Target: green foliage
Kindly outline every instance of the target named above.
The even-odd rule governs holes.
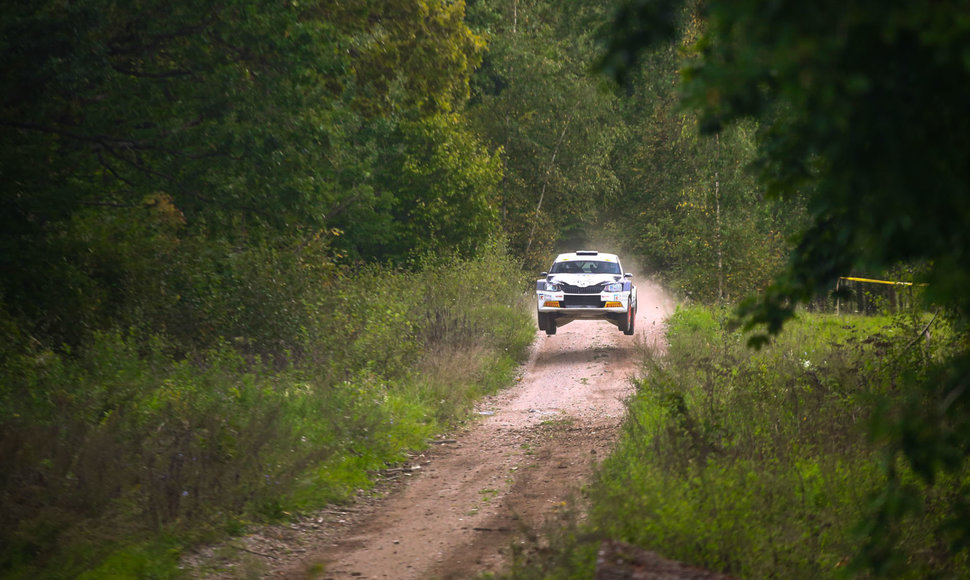
[[[0,6],[0,45],[7,56],[0,65],[0,325],[0,492],[3,500],[0,570],[23,575],[74,577],[102,561],[98,574],[139,575],[168,558],[153,539],[163,529],[186,542],[253,518],[281,517],[287,509],[346,499],[367,483],[367,472],[395,460],[461,414],[475,394],[502,383],[533,332],[518,300],[522,282],[503,249],[490,241],[498,228],[494,200],[502,169],[499,157],[471,132],[463,115],[471,71],[480,61],[483,43],[464,23],[464,4],[439,0],[383,2],[155,2],[81,2],[14,2]],[[425,377],[439,350],[471,353],[463,359],[468,373],[444,403],[444,377]],[[468,284],[480,287],[477,305],[462,304]]]
[[[603,35],[606,49],[597,64],[598,68],[620,83],[628,82],[641,61],[645,47],[659,45],[676,37],[682,26],[683,0],[628,0],[618,4],[614,10],[613,21],[615,25],[611,28],[604,27]]]
[[[393,0],[376,6],[366,2],[350,2],[340,6],[322,2],[308,11],[328,21],[336,14],[339,21],[345,19],[359,35],[354,38],[354,49],[359,55],[353,64],[354,76],[354,105],[369,115],[386,114],[400,109],[416,111],[422,116],[446,113],[461,109],[468,95],[468,76],[478,63],[483,45],[482,39],[472,33],[464,24],[464,3],[438,0]]]
[[[701,301],[729,303],[767,285],[784,262],[789,248],[789,237],[801,227],[803,211],[796,202],[785,207],[765,201],[749,167],[756,154],[757,123],[741,123],[713,136],[701,134],[696,114],[680,105],[680,69],[696,61],[699,55],[692,44],[705,28],[697,7],[690,4],[674,9],[679,42],[668,41],[637,57],[643,63],[627,72],[626,98],[621,100],[620,114],[628,128],[613,163],[622,186],[609,214],[613,232],[654,272],[682,296]],[[660,10],[660,1],[649,4]]]
[[[901,499],[885,496],[887,455],[869,441],[866,424],[882,412],[876,402],[892,399],[906,373],[926,373],[947,356],[946,326],[937,327],[933,343],[913,342],[928,320],[803,315],[761,351],[748,350],[742,334],[727,329],[728,313],[700,307],[680,308],[668,321],[669,348],[665,356],[648,360],[616,451],[603,464],[589,493],[591,504],[588,517],[557,548],[541,578],[586,578],[572,569],[588,569],[601,539],[623,540],[669,557],[744,578],[844,578],[861,544],[886,535],[893,537],[892,574],[900,578],[959,577],[967,575],[968,558],[948,554],[952,513],[948,502],[962,491],[970,474],[961,470],[931,488],[905,463],[892,460],[900,485],[918,490],[926,499],[896,524],[870,518],[871,509]],[[520,577],[538,577],[525,570]]]
[[[371,181],[374,192],[370,199],[356,201],[331,223],[342,232],[333,246],[353,258],[378,259],[402,264],[443,248],[447,252],[456,251],[467,256],[473,255],[499,227],[494,200],[502,171],[499,157],[489,152],[469,130],[461,117],[455,114],[441,114],[414,121],[403,121],[396,123],[376,123],[370,138],[379,140],[384,146],[376,153]]]
[[[175,579],[181,577],[181,573],[177,568],[179,551],[176,546],[172,546],[160,541],[127,547],[117,551],[103,561],[98,567],[77,576],[78,580],[95,580],[107,578],[135,578],[149,580]]]
[[[305,281],[298,266],[267,253],[235,254],[217,286],[205,284],[203,304],[219,330],[238,330],[247,334],[208,341],[177,357],[190,343],[173,344],[171,337],[136,327],[129,331],[94,332],[88,345],[59,351],[44,347],[19,332],[16,320],[3,313],[0,379],[0,495],[3,499],[0,569],[5,576],[74,577],[84,572],[140,575],[149,568],[164,577],[184,544],[213,537],[246,521],[285,517],[286,513],[350,499],[370,482],[368,474],[405,458],[407,450],[420,449],[433,434],[463,416],[476,397],[506,384],[535,332],[522,300],[519,273],[500,245],[491,244],[480,259],[427,258],[424,270],[404,271],[369,266],[358,272],[307,264]],[[161,531],[175,538],[167,548],[159,546]],[[472,287],[480,302],[463,303]]]
[[[965,2],[926,3],[906,0],[895,2],[756,2],[716,1],[703,3],[704,32],[693,45],[700,56],[684,68],[683,101],[698,113],[703,130],[711,133],[753,118],[759,125],[756,171],[768,195],[784,201],[805,197],[809,220],[783,269],[762,293],[743,302],[739,312],[748,328],[764,328],[768,333],[752,337],[752,345],[764,345],[794,317],[798,306],[830,291],[838,277],[852,271],[884,271],[902,264],[919,267],[928,302],[946,312],[958,331],[965,329],[970,318],[968,243],[970,163],[970,116],[964,102],[970,76],[965,50],[970,38],[970,9]],[[893,455],[901,455],[927,486],[962,472],[970,440],[965,386],[970,368],[965,335],[956,334],[951,359],[928,371],[901,376],[901,392],[887,407],[888,419],[873,426]],[[671,38],[670,28],[647,20],[649,14],[684,3],[629,1],[624,9],[639,16],[614,23],[618,34],[606,63],[628,62],[647,46]],[[936,491],[905,484],[892,459],[887,461],[885,494],[872,522],[892,531]],[[896,531],[876,537],[862,552],[869,569],[894,574]],[[951,558],[963,558],[970,533],[965,523],[955,524]],[[958,493],[949,498],[953,512],[961,512],[966,501]]]
[[[478,132],[494,147],[501,148],[504,166],[498,205],[510,244],[530,268],[542,268],[555,243],[597,234],[601,215],[613,203],[618,186],[611,158],[624,127],[616,113],[617,97],[601,88],[601,83],[588,73],[596,53],[593,31],[605,21],[606,12],[601,3],[588,1],[563,3],[532,0],[509,3],[469,2],[469,26],[488,38],[488,53],[473,77],[469,115]]]
[[[480,58],[481,42],[463,23],[463,4],[447,2],[333,3],[155,2],[116,4],[87,0],[62,7],[58,2],[9,3],[0,8],[0,45],[6,49],[0,104],[0,265],[5,273],[0,289],[12,314],[32,323],[29,331],[47,344],[81,344],[87,332],[111,328],[120,310],[147,309],[149,315],[178,310],[178,298],[209,300],[232,253],[247,253],[251,246],[275,248],[312,243],[321,232],[342,234],[331,245],[341,258],[402,262],[427,252],[457,248],[470,257],[497,228],[492,201],[501,170],[497,158],[469,133],[459,113],[467,96],[469,74]],[[288,323],[286,315],[259,323]],[[185,325],[191,334],[195,317]]]
[[[148,2],[126,5],[89,1],[63,7],[48,3],[14,3],[5,5],[1,40],[16,57],[7,60],[5,78],[10,87],[2,106],[3,140],[10,148],[3,157],[4,169],[16,172],[18,179],[5,187],[8,219],[25,229],[31,216],[55,219],[90,204],[137,205],[146,194],[165,191],[192,222],[202,218],[211,224],[226,224],[243,212],[258,222],[307,218],[317,200],[294,188],[293,178],[302,179],[318,155],[301,149],[299,143],[327,135],[300,117],[322,110],[307,104],[333,92],[314,74],[318,69],[339,71],[347,66],[336,47],[348,39],[334,34],[329,42],[318,42],[335,31],[319,18],[306,18],[295,5],[251,6],[247,2],[189,4]],[[262,178],[271,171],[275,180]]]
[[[625,186],[622,206],[636,211],[617,211],[614,220],[617,235],[625,239],[651,268],[657,270],[671,288],[694,300],[728,303],[756,289],[765,287],[782,265],[788,249],[787,239],[796,221],[797,208],[787,215],[763,200],[745,168],[752,155],[751,130],[734,129],[714,139],[697,135],[695,122],[669,109],[657,109],[642,121],[652,140],[630,143],[633,155],[624,161]],[[657,128],[665,132],[673,131],[675,136],[657,135]]]

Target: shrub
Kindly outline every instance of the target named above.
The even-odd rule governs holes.
[[[962,577],[970,573],[966,559],[949,557],[946,500],[966,488],[967,474],[957,474],[929,489],[900,461],[890,458],[868,432],[881,410],[892,410],[906,375],[929,372],[949,345],[943,325],[929,345],[919,336],[928,319],[922,316],[854,317],[806,314],[761,351],[747,348],[743,335],[728,329],[723,314],[700,306],[678,310],[668,321],[669,352],[646,361],[617,449],[603,464],[589,492],[591,504],[588,519],[560,549],[571,554],[593,554],[600,539],[618,539],[659,552],[665,556],[745,578],[831,578],[844,576],[862,546],[874,534],[890,535],[894,552],[884,560],[904,563],[890,572],[904,578]],[[887,460],[902,484],[919,490],[928,500],[899,526],[885,531],[869,514],[886,499]],[[570,558],[553,556],[553,572],[520,571],[520,577],[579,578],[556,567]]]
[[[425,268],[408,271],[372,266],[351,270],[284,259],[268,248],[237,255],[219,283],[198,285],[199,308],[185,328],[211,321],[210,329],[231,333],[186,340],[167,326],[91,331],[83,344],[52,349],[32,339],[0,305],[0,462],[0,498],[0,574],[18,577],[72,578],[94,569],[109,573],[175,564],[180,547],[244,527],[245,522],[284,517],[289,513],[349,499],[369,484],[374,471],[404,459],[409,450],[421,449],[434,433],[461,418],[476,396],[507,383],[535,332],[523,302],[519,274],[500,246],[493,246],[476,259],[435,259]],[[476,287],[477,303],[462,302]]]

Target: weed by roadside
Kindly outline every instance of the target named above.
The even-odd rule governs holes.
[[[234,315],[232,328],[246,330],[239,320],[248,309],[269,326],[253,335],[212,341],[209,347],[185,354],[162,331],[149,336],[143,328],[94,333],[90,341],[72,349],[41,347],[18,335],[0,307],[0,331],[4,339],[0,360],[0,576],[14,578],[176,577],[179,553],[187,546],[243,532],[249,522],[270,521],[329,503],[345,501],[370,484],[371,474],[404,458],[408,450],[421,449],[433,434],[462,418],[477,397],[508,384],[535,331],[523,300],[521,274],[500,248],[493,248],[476,259],[430,259],[424,269],[408,271],[371,267],[356,271],[327,270],[317,284],[300,282],[301,292],[268,306],[287,310],[286,324],[261,310],[255,296]],[[272,293],[273,273],[251,278]],[[253,258],[245,272],[261,267]],[[464,302],[473,287],[476,302]]]
[[[868,433],[875,414],[891,408],[905,381],[927,371],[948,349],[946,325],[938,325],[931,343],[918,337],[927,320],[922,317],[842,317],[806,313],[765,349],[748,350],[743,336],[726,328],[723,313],[702,307],[680,309],[668,322],[669,349],[664,357],[646,360],[618,447],[602,467],[589,491],[590,507],[587,521],[559,532],[556,548],[550,555],[516,567],[510,578],[578,579],[591,577],[597,547],[603,539],[621,540],[685,562],[744,578],[843,578],[870,529],[862,526],[886,481],[886,456]],[[900,578],[965,577],[970,571],[965,560],[947,558],[944,504],[939,498],[961,491],[966,474],[927,489],[900,461],[892,460],[905,485],[922,487],[925,505],[892,534],[904,568],[894,571]]]

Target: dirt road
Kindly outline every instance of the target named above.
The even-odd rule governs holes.
[[[476,412],[482,417],[463,432],[437,442],[430,451],[413,458],[409,465],[388,474],[387,496],[350,509],[329,512],[273,532],[243,540],[235,549],[245,552],[263,577],[347,579],[468,579],[482,572],[499,570],[508,561],[510,546],[540,532],[545,521],[570,508],[596,463],[607,455],[617,433],[632,386],[628,378],[635,372],[641,349],[659,347],[663,336],[662,321],[673,309],[673,301],[655,284],[640,280],[636,336],[628,337],[607,322],[577,321],[559,329],[557,336],[540,334],[515,386],[482,401]]]

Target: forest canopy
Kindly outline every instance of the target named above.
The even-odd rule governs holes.
[[[600,66],[620,81],[632,74],[646,49],[671,40],[678,29],[670,23],[694,13],[706,23],[697,44],[698,57],[687,62],[683,70],[682,96],[685,106],[698,113],[702,131],[714,134],[745,118],[759,121],[756,167],[761,184],[771,196],[787,201],[806,195],[811,222],[792,255],[787,269],[761,300],[745,307],[754,324],[763,323],[774,333],[797,305],[833,288],[837,277],[856,268],[877,271],[902,263],[919,263],[926,267],[922,280],[929,283],[931,297],[964,318],[970,316],[970,300],[965,290],[970,267],[966,224],[970,223],[970,116],[964,104],[970,81],[966,48],[970,42],[970,10],[964,2],[827,2],[693,2],[639,0],[622,3]]]
[[[79,2],[8,2],[0,10],[0,45],[6,55],[0,67],[0,264],[0,301],[30,321],[34,335],[77,344],[83,330],[137,321],[115,319],[134,278],[185,278],[185,262],[218,263],[219,243],[238,249],[255,243],[278,247],[324,243],[332,256],[353,260],[402,262],[441,248],[470,255],[499,228],[492,197],[502,172],[497,158],[469,129],[460,112],[468,96],[470,74],[480,61],[484,42],[465,25],[463,5],[441,1],[401,2],[156,2],[115,3],[87,0]],[[204,259],[187,239],[204,240]]]

